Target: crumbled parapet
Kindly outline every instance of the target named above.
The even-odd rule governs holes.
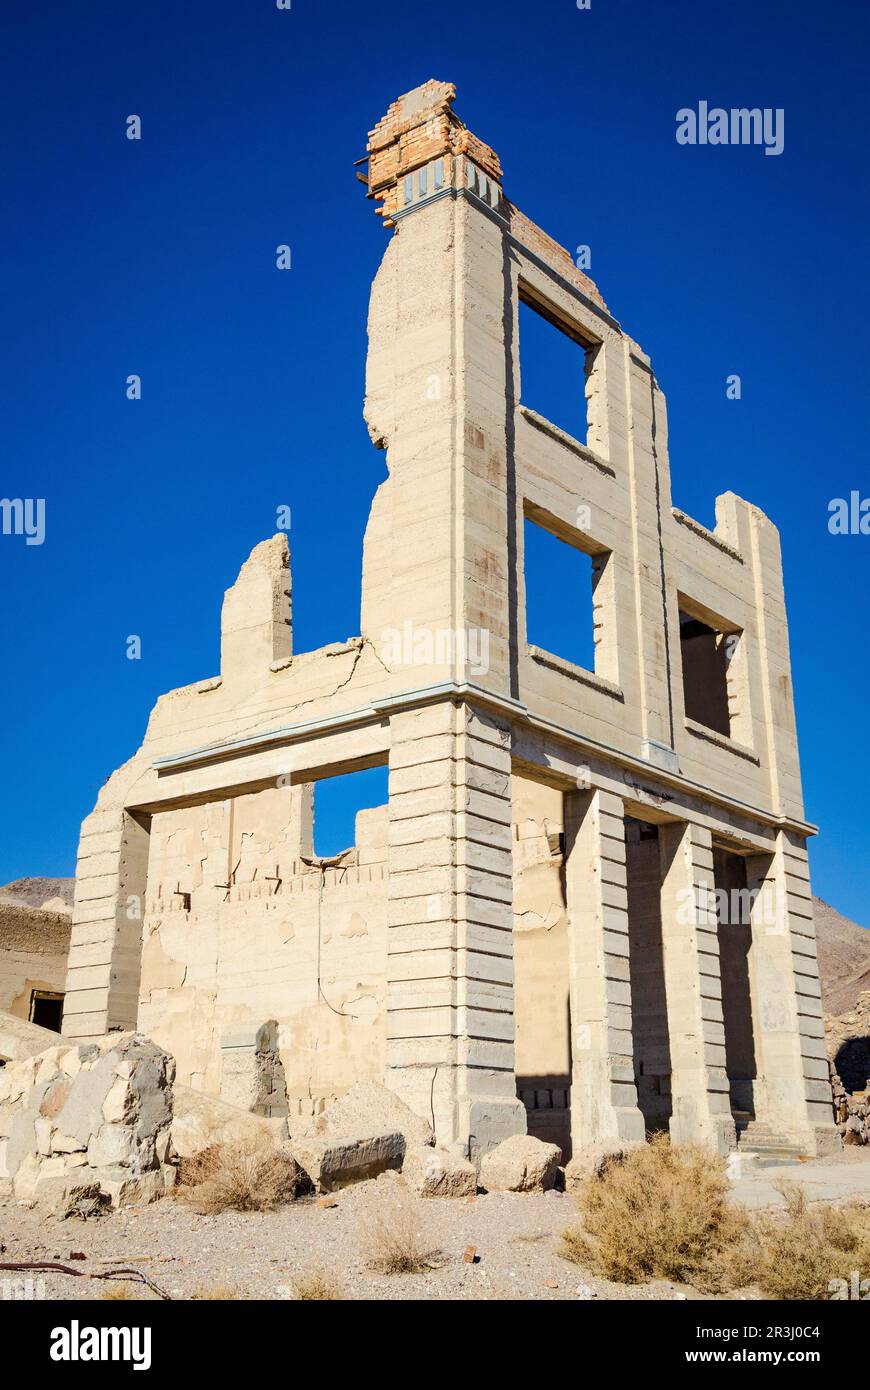
[[[406,1152],[402,1168],[402,1175],[408,1185],[422,1197],[465,1197],[475,1195],[477,1187],[477,1174],[474,1166],[466,1159],[445,1148],[432,1146],[428,1144],[413,1144]]]
[[[59,1045],[0,1071],[0,1183],[16,1200],[37,1204],[62,1216],[74,1211],[82,1202],[102,1195],[113,1207],[156,1200],[173,1184],[175,1171],[169,1161],[174,1060],[152,1041],[140,1035],[114,1033],[94,1042],[71,1047]]]
[[[481,1162],[480,1183],[487,1191],[531,1192],[548,1190],[555,1185],[562,1157],[561,1148],[528,1135],[517,1134],[508,1138],[485,1154]]]

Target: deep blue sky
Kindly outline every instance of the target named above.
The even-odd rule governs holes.
[[[218,671],[220,597],[253,545],[274,530],[276,506],[290,504],[296,650],[357,633],[361,539],[371,495],[385,471],[361,421],[367,294],[387,237],[352,174],[369,130],[394,97],[431,76],[457,82],[459,114],[503,155],[506,193],[566,246],[590,245],[593,274],[615,315],[649,352],[669,402],[674,503],[711,525],[715,494],[730,488],[760,504],[781,526],[808,816],[824,828],[812,851],[816,890],[845,912],[867,921],[867,584],[870,537],[828,535],[828,499],[870,489],[867,459],[867,8],[862,2],[598,0],[584,13],[570,0],[487,0],[451,10],[399,0],[295,0],[289,13],[267,0],[148,0],[148,4],[6,0],[0,25],[4,297],[0,495],[47,498],[47,540],[41,548],[1,536],[3,785],[0,878],[73,871],[78,826],[106,775],[136,748],[157,694]],[[785,108],[785,153],[766,158],[760,148],[681,148],[674,140],[676,109],[702,101]],[[123,385],[129,372],[142,374],[143,400],[127,402]],[[275,246],[292,245],[293,271],[275,271]],[[724,379],[741,374],[743,400],[726,401]],[[143,117],[142,142],[124,138],[129,113]],[[128,634],[142,636],[143,660],[125,659]]]

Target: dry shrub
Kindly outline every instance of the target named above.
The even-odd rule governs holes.
[[[746,1219],[742,1211],[726,1203],[729,1186],[724,1159],[697,1146],[672,1146],[666,1135],[655,1135],[650,1142],[605,1162],[598,1175],[585,1180],[578,1194],[581,1223],[564,1231],[560,1254],[614,1281],[633,1284],[659,1278],[693,1283],[700,1288],[715,1289],[721,1286],[720,1259],[723,1251],[737,1242]]]
[[[231,1285],[218,1283],[214,1285],[204,1286],[194,1291],[190,1298],[195,1301],[235,1301],[238,1296],[236,1291]]]
[[[293,1291],[296,1299],[302,1301],[334,1301],[341,1300],[343,1296],[339,1287],[329,1276],[322,1271],[316,1269],[303,1272],[292,1281]]]
[[[832,1279],[850,1280],[853,1271],[870,1278],[870,1206],[810,1204],[798,1184],[783,1182],[778,1186],[787,1203],[784,1210],[750,1213],[726,1200],[729,1187],[724,1160],[706,1150],[690,1146],[671,1146],[667,1136],[659,1135],[650,1142],[604,1164],[598,1175],[588,1178],[578,1193],[581,1222],[563,1233],[560,1254],[614,1281],[631,1284],[662,1278],[688,1282],[702,1290],[712,1292],[754,1287],[765,1297],[776,1300],[829,1299]]]
[[[180,1163],[176,1196],[202,1214],[213,1214],[227,1210],[266,1211],[293,1200],[298,1193],[304,1180],[300,1169],[288,1152],[260,1137],[213,1144]]]
[[[778,1186],[786,1201],[785,1211],[766,1211],[753,1216],[737,1246],[727,1254],[726,1266],[732,1287],[756,1286],[765,1297],[778,1300],[824,1300],[831,1298],[831,1281],[838,1279],[849,1281],[853,1271],[865,1278],[870,1277],[870,1207],[854,1204],[838,1207],[825,1204],[808,1205],[805,1193],[797,1184],[784,1182]]]
[[[360,1233],[370,1269],[383,1273],[417,1273],[436,1267],[441,1263],[438,1250],[426,1233],[420,1218],[418,1205],[409,1190],[398,1183],[380,1183],[370,1185],[368,1192],[369,1203],[360,1220]]]

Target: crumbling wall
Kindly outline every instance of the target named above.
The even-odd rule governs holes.
[[[115,1205],[156,1200],[174,1182],[174,1169],[168,1164],[174,1071],[172,1059],[150,1040],[134,1034],[110,1034],[96,1043],[55,1047],[0,1070],[0,1188],[21,1201],[37,1201],[65,1215],[76,1202],[106,1199]]]
[[[309,792],[302,786],[270,788],[226,801],[163,812],[153,816],[144,921],[139,1026],[176,1057],[180,1081],[239,1104],[238,1087],[250,1089],[250,1109],[264,1105],[294,1116],[311,1116],[359,1079],[381,1080],[384,1062],[386,947],[386,807],[365,810],[356,817],[356,845],[330,867],[301,858],[308,831]],[[272,1102],[255,1095],[256,1035],[271,1020],[282,1077]],[[248,1057],[238,1054],[247,1038]]]

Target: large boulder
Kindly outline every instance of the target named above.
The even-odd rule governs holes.
[[[485,1154],[481,1162],[480,1183],[488,1191],[501,1191],[522,1192],[543,1191],[553,1187],[561,1162],[562,1154],[558,1146],[544,1142],[528,1135],[517,1134],[510,1137]]]
[[[422,1196],[442,1197],[460,1197],[474,1195],[477,1188],[477,1172],[469,1161],[442,1148],[424,1144],[414,1144],[407,1149],[402,1168],[402,1174],[409,1186]]]
[[[434,1136],[431,1124],[415,1112],[394,1092],[373,1081],[362,1081],[354,1084],[349,1091],[335,1101],[305,1126],[305,1133],[335,1140],[351,1135],[367,1136],[383,1133],[397,1132],[403,1135],[407,1146],[414,1144],[434,1144]]]
[[[180,1159],[188,1158],[219,1143],[239,1143],[256,1145],[260,1140],[267,1146],[287,1138],[287,1121],[282,1118],[273,1119],[257,1115],[217,1098],[197,1091],[184,1085],[176,1084],[173,1089],[174,1109],[171,1127],[172,1150]]]

